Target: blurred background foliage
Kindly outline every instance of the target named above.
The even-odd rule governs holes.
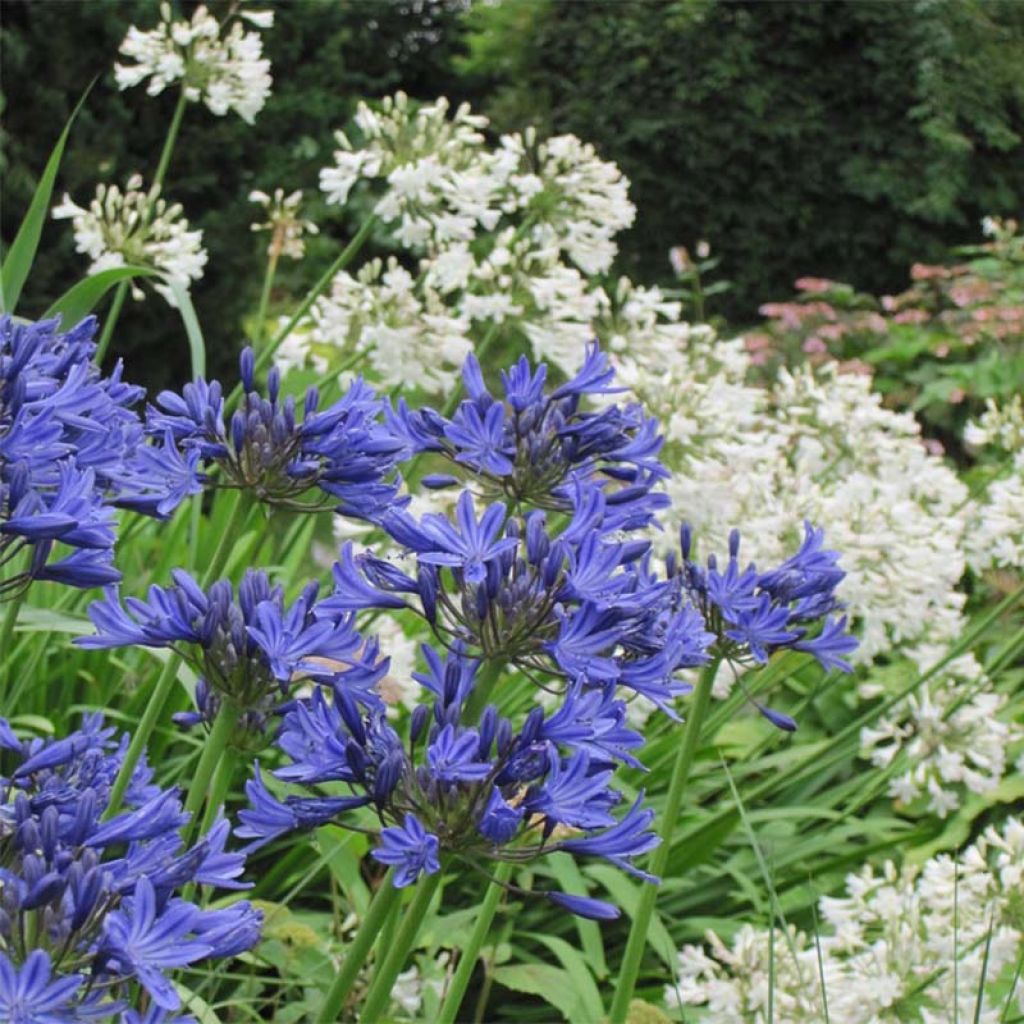
[[[274,5],[278,24],[264,36],[276,79],[273,95],[253,127],[191,107],[169,172],[168,196],[182,202],[210,253],[207,275],[193,290],[216,374],[230,366],[260,292],[266,238],[247,231],[258,211],[246,199],[252,188],[302,188],[314,198],[318,169],[330,160],[333,130],[346,124],[358,99],[404,90],[414,98],[468,100],[501,131],[536,124],[543,134],[574,132],[621,165],[631,181],[639,218],[622,240],[620,270],[647,282],[672,281],[667,249],[708,239],[732,288],[717,300],[715,310],[740,325],[754,321],[759,304],[789,294],[796,276],[819,273],[873,293],[901,290],[911,262],[940,259],[950,245],[975,242],[983,214],[1017,215],[1024,206],[1024,5],[1016,0],[808,1],[780,4],[727,0],[507,0],[489,4],[456,0],[304,0]],[[118,95],[110,72],[127,25],[151,26],[156,0],[3,0],[2,235],[9,243],[59,129],[89,81],[100,76],[74,132],[58,186],[83,203],[99,180],[122,182],[132,171],[152,172],[175,98]],[[159,386],[188,372],[178,322],[159,301],[149,300],[126,311],[114,349],[132,359],[133,377]],[[50,223],[26,298],[26,309],[37,312],[85,271],[66,224]],[[282,266],[277,288],[281,298],[298,292],[321,271],[360,219],[358,207],[338,216],[315,199],[306,210],[324,229],[299,267]]]

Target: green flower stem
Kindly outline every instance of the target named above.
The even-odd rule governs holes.
[[[181,657],[172,652],[158,679],[144,713],[136,729],[111,791],[110,799],[104,817],[109,819],[119,810],[126,790],[158,720],[161,718],[181,664]],[[236,536],[248,513],[250,506],[247,496],[239,490],[234,496],[233,504],[218,545],[202,582],[204,589],[219,576],[225,565]]]
[[[191,815],[191,820],[184,830],[186,837],[194,833],[199,819],[199,813],[208,794],[211,780],[220,763],[239,720],[240,710],[234,703],[225,699],[221,704],[203,748],[195,774],[190,784],[184,807],[185,811]]]
[[[257,355],[255,367],[257,372],[263,369],[272,359],[277,350],[290,333],[308,312],[315,301],[329,286],[336,274],[345,268],[360,251],[379,221],[376,215],[371,215],[361,226],[357,233],[307,294],[293,315],[265,349]],[[237,403],[242,393],[242,386],[240,382],[232,391],[228,397],[226,405],[230,408]]]
[[[181,661],[179,656],[172,653],[165,664],[141,719],[133,735],[128,749],[112,788],[104,818],[108,819],[112,817],[120,810],[124,795],[158,720],[160,719],[177,676]]]
[[[482,947],[489,934],[498,903],[512,874],[512,862],[499,862],[495,871],[494,880],[489,883],[482,902],[478,908],[474,927],[467,944],[460,952],[459,962],[443,1002],[436,1024],[455,1024],[458,1014]]]
[[[105,319],[104,324],[93,359],[97,365],[101,365],[110,343],[113,333],[126,299],[130,286],[130,282],[126,280],[119,283],[116,288],[110,309]]]
[[[393,886],[393,871],[389,870],[376,890],[367,912],[345,954],[341,969],[333,981],[316,1018],[317,1024],[336,1024],[349,994],[377,938],[393,911],[397,911],[400,906],[399,891]]]
[[[0,622],[0,698],[5,697],[12,677],[13,661],[13,640],[14,630],[24,593],[24,591],[10,600]]]
[[[689,714],[673,768],[668,794],[659,832],[661,842],[652,854],[649,869],[653,875],[663,876],[668,860],[672,835],[680,812],[683,796],[698,746],[700,736],[710,704],[712,686],[719,663],[718,658],[704,668],[694,691]],[[643,884],[637,909],[633,919],[609,1017],[611,1024],[624,1024],[635,987],[658,892],[658,885]]]
[[[402,919],[402,923],[394,940],[375,972],[359,1018],[361,1024],[376,1024],[387,1009],[394,982],[407,960],[426,917],[431,902],[441,882],[443,871],[439,870],[433,874],[422,877],[418,883],[414,898]]]
[[[183,88],[178,99],[159,159],[152,183],[157,186],[162,186],[166,175],[173,150],[179,133],[187,102]]]
[[[187,101],[183,90],[178,100],[159,159],[153,182],[153,186],[162,186],[182,122]],[[109,345],[128,293],[130,281],[121,282],[116,288],[110,310],[107,315],[94,358],[97,365],[101,364]]]
[[[276,248],[268,258],[267,268],[264,277],[259,303],[256,322],[252,340],[254,351],[258,357],[261,343],[263,338],[266,316],[279,258]]]
[[[225,802],[230,791],[234,777],[237,759],[233,750],[229,747],[220,759],[213,778],[210,796],[205,809],[198,835],[205,835],[214,824],[218,812]]]

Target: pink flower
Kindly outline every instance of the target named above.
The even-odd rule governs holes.
[[[908,309],[896,314],[893,318],[894,322],[902,324],[910,323],[914,323],[918,324],[926,322],[930,319],[929,315],[926,311],[919,309]]]
[[[822,354],[828,351],[826,343],[817,335],[812,335],[805,340],[802,345],[802,351],[809,354]]]
[[[827,279],[807,276],[796,279],[795,286],[798,291],[809,293],[822,293],[830,291],[836,286],[836,282]]]

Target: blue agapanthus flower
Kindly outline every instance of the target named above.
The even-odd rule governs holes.
[[[616,529],[635,529],[651,524],[658,510],[669,504],[666,496],[652,489],[668,475],[658,458],[662,443],[656,419],[646,417],[637,403],[586,408],[583,401],[589,396],[605,396],[619,391],[611,385],[614,373],[596,344],[588,347],[583,367],[575,377],[558,388],[548,389],[546,364],[533,368],[524,357],[501,376],[504,395],[496,398],[486,387],[478,360],[470,354],[462,370],[466,397],[450,420],[432,409],[412,410],[400,399],[396,408],[388,407],[388,423],[395,435],[403,439],[413,454],[435,453],[472,478],[473,489],[489,500],[502,499],[515,507],[570,511],[575,483],[584,482],[600,488],[609,500],[608,515]],[[423,482],[436,488],[459,483],[459,478],[432,474]]]
[[[128,507],[152,516],[167,516],[187,496],[201,489],[195,466],[166,450],[166,438],[148,442],[135,407],[145,393],[122,382],[120,364],[105,378],[93,362],[96,321],[90,317],[68,332],[58,332],[58,322],[16,323],[9,317],[0,318],[0,563],[8,566],[0,586],[0,599],[18,594],[35,578],[83,588],[106,585],[120,578],[112,563],[115,532],[113,506]]]
[[[376,699],[371,688],[386,672],[389,662],[378,660],[376,642],[365,643],[356,628],[354,613],[317,604],[318,584],[309,584],[290,607],[285,604],[283,588],[272,585],[263,571],[248,570],[236,590],[228,580],[217,581],[204,591],[186,571],[174,570],[172,587],[151,586],[145,600],[129,597],[123,603],[116,588],[109,589],[102,600],[94,602],[87,611],[97,630],[95,635],[77,638],[75,644],[88,649],[106,649],[133,645],[174,649],[194,667],[200,679],[197,689],[198,710],[178,717],[185,726],[213,720],[222,700],[233,701],[249,734],[261,734],[268,716],[287,698],[292,680],[301,677],[346,687],[362,693],[368,702]]]
[[[805,522],[805,537],[798,551],[776,568],[763,573],[752,563],[742,567],[739,560],[740,536],[738,529],[730,534],[728,560],[723,571],[713,553],[703,567],[691,558],[692,538],[690,528],[684,525],[681,531],[681,563],[670,558],[669,573],[689,600],[700,609],[715,639],[711,651],[720,659],[740,665],[765,664],[775,651],[790,649],[811,653],[825,669],[852,670],[845,657],[857,648],[859,641],[846,630],[847,617],[833,614],[843,609],[836,591],[845,574],[838,564],[840,554],[824,547],[824,532]],[[784,715],[758,705],[759,710],[776,725],[789,731],[796,725]]]
[[[245,857],[225,851],[230,825],[223,819],[189,848],[184,845],[179,832],[187,820],[176,791],[155,787],[144,759],[134,772],[121,811],[104,821],[111,789],[128,746],[128,736],[117,741],[99,716],[87,716],[79,730],[59,740],[20,740],[5,720],[0,719],[0,755],[6,774],[0,774],[0,1019],[22,1022],[109,1020],[124,1012],[123,1021],[170,1022],[163,1011],[174,1012],[182,1005],[167,972],[203,960],[232,957],[257,943],[261,925],[261,915],[244,900],[218,910],[207,910],[174,894],[190,883],[238,890]],[[139,985],[157,1009],[142,1016],[132,1007],[134,987]]]
[[[644,880],[655,881],[631,863],[658,843],[649,827],[654,813],[637,801],[622,816],[616,813],[623,797],[613,784],[617,764],[639,765],[632,753],[643,739],[627,726],[625,704],[614,696],[614,686],[585,689],[577,683],[551,714],[536,706],[517,726],[489,703],[477,716],[466,707],[476,694],[479,663],[457,645],[442,659],[431,647],[423,647],[428,671],[417,676],[431,698],[411,714],[409,742],[405,743],[379,707],[361,707],[344,688],[317,692],[286,713],[277,743],[289,761],[274,773],[281,782],[303,787],[303,795],[273,796],[258,771],[247,787],[250,806],[241,812],[238,833],[256,848],[294,830],[335,822],[345,828],[349,811],[358,806],[373,808],[381,825],[374,859],[394,867],[396,886],[412,884],[420,875],[440,871],[442,858],[449,856],[477,866],[491,859],[526,861],[551,851],[602,857]],[[582,901],[574,911],[596,917],[616,916],[617,910],[604,903]],[[315,788],[327,783],[344,783],[352,796],[320,796]]]
[[[359,607],[412,607],[444,638],[465,643],[474,654],[512,666],[548,689],[562,689],[578,680],[587,685],[615,684],[668,708],[674,697],[689,689],[678,677],[679,670],[704,664],[712,636],[706,632],[701,615],[672,581],[658,576],[652,571],[648,540],[624,539],[607,515],[609,499],[600,488],[576,483],[572,491],[572,517],[555,529],[542,509],[515,516],[499,501],[479,511],[469,490],[458,498],[454,520],[431,512],[418,519],[401,509],[383,516],[381,526],[416,559],[415,576],[367,552],[357,556],[347,544],[334,571],[335,593],[321,604],[322,611],[335,613]]]
[[[269,372],[265,398],[256,390],[254,354],[246,347],[240,358],[242,384],[245,394],[240,407],[224,422],[227,412],[221,384],[200,379],[185,386],[181,393],[162,391],[147,416],[147,431],[155,437],[172,439],[182,453],[178,458],[220,468],[220,485],[244,490],[263,503],[302,512],[334,507],[344,515],[371,520],[395,503],[399,482],[394,470],[407,445],[380,424],[382,403],[361,379],[354,382],[344,396],[321,411],[316,387],[306,393],[300,416],[293,397],[280,395],[280,374],[275,368]]]

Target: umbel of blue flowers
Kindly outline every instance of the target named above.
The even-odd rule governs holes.
[[[587,348],[583,367],[571,380],[556,388],[547,388],[547,367],[543,363],[534,370],[524,356],[507,372],[502,371],[503,398],[494,398],[485,385],[479,364],[472,354],[464,363],[463,378],[467,397],[450,420],[432,409],[410,410],[402,399],[388,414],[389,427],[407,442],[412,453],[436,453],[462,472],[468,471],[474,490],[488,500],[503,499],[514,507],[571,511],[577,481],[599,487],[606,496],[612,529],[636,529],[651,523],[657,510],[669,504],[666,496],[651,489],[668,474],[657,458],[663,443],[655,419],[646,417],[638,404],[606,405],[597,409],[585,409],[586,396],[606,396],[620,390],[611,386],[614,372],[595,343]],[[455,476],[430,474],[421,482],[428,487],[446,487],[460,482]]]
[[[120,363],[108,378],[92,363],[96,320],[89,317],[71,331],[60,333],[57,320],[17,324],[9,317],[0,318],[0,598],[16,596],[35,578],[85,588],[109,584],[120,577],[112,563],[115,534],[113,504],[156,516],[167,516],[185,496],[199,490],[195,464],[164,448],[162,438],[147,445],[140,419],[133,408],[143,396],[143,390],[123,383]]]
[[[223,700],[232,702],[249,737],[259,743],[268,717],[287,697],[292,680],[302,677],[367,692],[387,673],[388,661],[378,661],[376,642],[365,643],[355,628],[354,613],[330,610],[317,603],[318,584],[309,584],[290,607],[286,606],[282,587],[272,585],[264,572],[248,569],[236,591],[228,580],[217,581],[204,591],[187,572],[174,570],[172,587],[151,586],[145,600],[129,597],[122,605],[117,588],[109,588],[102,600],[93,603],[87,611],[97,630],[95,635],[77,638],[75,643],[90,650],[134,646],[174,649],[199,674],[196,711],[177,717],[184,726],[213,720]]]
[[[408,745],[388,722],[382,706],[361,706],[345,688],[335,688],[331,700],[320,688],[288,712],[276,742],[291,763],[273,773],[282,781],[304,787],[306,795],[273,796],[258,771],[246,787],[251,806],[240,812],[239,834],[257,848],[291,831],[333,822],[363,830],[351,817],[355,808],[371,808],[380,825],[374,859],[394,867],[394,884],[401,888],[439,870],[445,854],[476,868],[488,860],[527,861],[549,852],[601,857],[646,881],[657,881],[634,866],[631,860],[658,845],[649,827],[654,812],[641,808],[643,794],[618,817],[613,812],[624,800],[612,781],[617,764],[639,765],[632,753],[643,740],[625,724],[625,704],[614,697],[614,688],[573,686],[553,713],[536,706],[516,728],[490,704],[472,726],[465,723],[467,702],[473,695],[479,665],[456,646],[443,660],[429,646],[423,648],[429,671],[415,676],[432,698],[412,711]],[[547,891],[543,895],[586,917],[616,917],[618,909],[600,901]],[[348,795],[320,795],[316,787],[341,784],[348,789]]]
[[[334,571],[335,591],[320,607],[334,611],[363,607],[412,608],[423,616],[446,646],[459,641],[475,656],[516,668],[541,687],[562,693],[570,684],[621,686],[666,708],[674,697],[689,690],[676,673],[706,662],[709,641],[699,612],[680,596],[679,587],[651,572],[648,540],[623,540],[608,515],[608,499],[601,487],[576,482],[572,490],[572,517],[561,529],[553,528],[541,509],[510,517],[504,504],[496,502],[478,514],[469,490],[459,497],[454,521],[432,512],[418,519],[400,509],[383,516],[380,524],[415,557],[415,576],[404,573],[393,563],[345,546]]]
[[[692,559],[692,532],[686,524],[681,529],[681,561],[669,558],[668,575],[677,582],[682,593],[699,608],[715,640],[710,650],[718,659],[740,665],[763,664],[778,650],[789,649],[811,653],[825,669],[852,670],[844,656],[856,649],[858,640],[846,631],[847,617],[832,615],[843,607],[835,592],[846,573],[838,567],[839,553],[824,548],[824,532],[805,522],[805,537],[798,551],[777,567],[761,573],[752,562],[742,569],[739,559],[740,535],[737,529],[730,534],[728,559],[723,570],[714,554],[709,556],[704,567]],[[796,727],[787,717],[758,705],[759,710],[777,725],[788,730]]]
[[[204,467],[219,469],[218,486],[242,489],[262,503],[298,511],[313,511],[334,507],[342,514],[370,520],[394,502],[399,483],[393,471],[406,445],[380,424],[382,405],[368,385],[358,378],[341,399],[319,411],[319,395],[315,386],[306,393],[300,420],[294,397],[280,395],[280,375],[275,367],[268,375],[265,398],[256,391],[255,360],[251,348],[244,349],[240,358],[241,377],[244,400],[225,425],[225,402],[220,382],[200,379],[185,386],[181,394],[164,390],[147,413],[147,432],[159,437],[169,436],[187,457],[199,458]],[[310,501],[310,491],[323,493]]]
[[[123,1021],[161,1022],[181,1004],[168,973],[203,960],[233,957],[257,943],[262,916],[245,900],[217,910],[205,910],[175,894],[188,884],[240,890],[244,856],[225,851],[231,826],[222,818],[193,847],[184,847],[178,830],[188,821],[175,790],[160,790],[143,762],[135,769],[122,812],[104,821],[110,789],[120,767],[128,737],[117,743],[99,716],[89,716],[79,730],[59,740],[20,740],[5,720],[0,719],[0,1009],[0,1020],[32,1022],[110,1020],[124,1011]],[[144,999],[154,1008],[143,1017],[135,1013]]]

